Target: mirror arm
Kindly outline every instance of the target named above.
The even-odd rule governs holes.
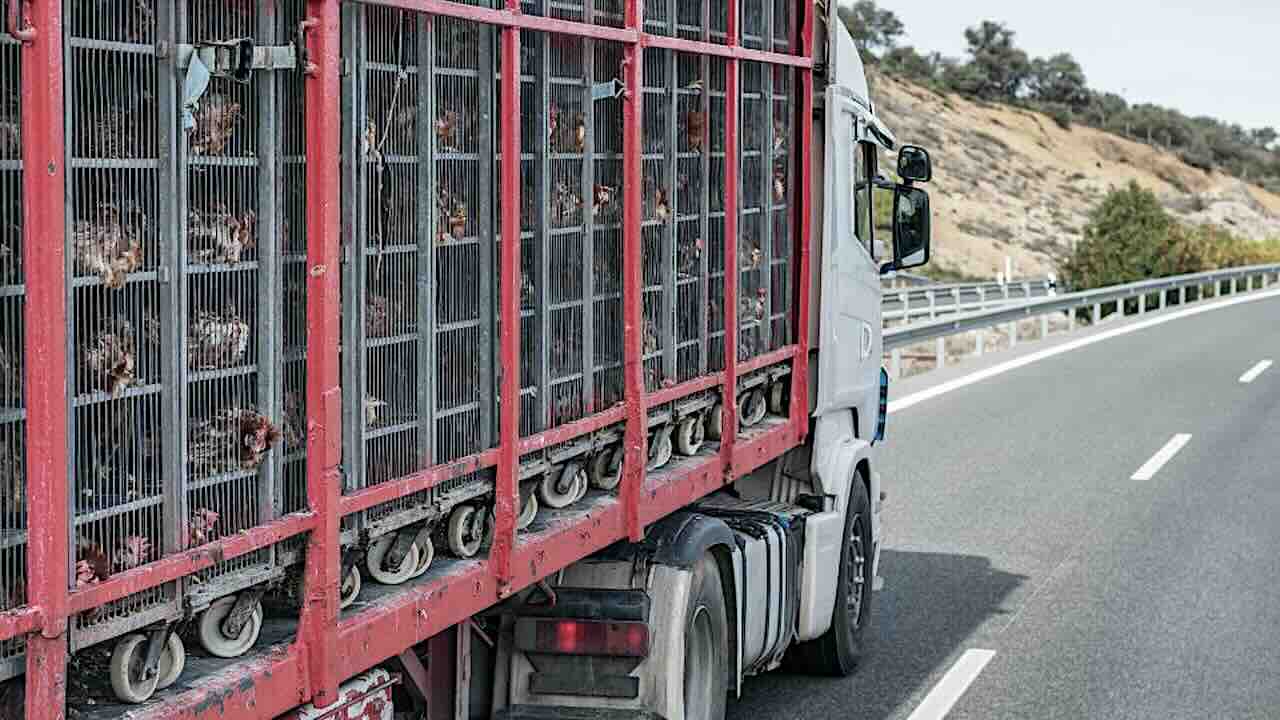
[[[880,269],[880,275],[886,275],[899,269],[896,261],[883,264]]]

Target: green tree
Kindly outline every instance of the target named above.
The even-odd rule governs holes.
[[[884,67],[889,71],[901,77],[918,82],[929,83],[936,81],[939,73],[938,68],[941,62],[936,54],[929,56],[922,55],[910,46],[895,48],[885,53],[881,60]]]
[[[905,26],[894,12],[879,8],[874,0],[860,0],[851,6],[844,6],[839,9],[839,16],[848,28],[859,50],[874,57],[895,47],[898,39],[905,33]]]
[[[1031,98],[1037,101],[1070,108],[1073,112],[1083,110],[1091,100],[1086,76],[1080,64],[1069,53],[1061,53],[1047,59],[1037,58],[1032,62],[1028,85]]]
[[[1155,195],[1132,182],[1128,187],[1112,191],[1092,213],[1083,237],[1062,267],[1064,278],[1075,291],[1133,282],[1159,276],[1166,263],[1172,235],[1180,229],[1175,219],[1166,212]]]
[[[1002,23],[987,20],[965,31],[972,66],[961,79],[977,84],[977,91],[969,93],[985,100],[1012,102],[1020,98],[1031,75],[1032,66],[1028,55],[1014,44],[1015,33]]]

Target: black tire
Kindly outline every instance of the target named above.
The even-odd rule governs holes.
[[[690,589],[683,636],[685,647],[684,691],[685,715],[687,720],[721,720],[725,717],[728,687],[728,622],[722,582],[715,558],[709,553],[704,555],[695,567]]]
[[[863,652],[863,640],[870,616],[872,594],[873,551],[870,524],[870,504],[867,488],[860,474],[855,474],[843,537],[835,609],[831,628],[821,637],[793,648],[790,654],[791,665],[796,670],[810,674],[843,677],[853,673]]]

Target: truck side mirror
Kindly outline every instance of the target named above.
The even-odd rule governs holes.
[[[909,183],[914,182],[927,183],[931,181],[932,175],[931,157],[925,149],[917,146],[905,145],[899,150],[898,161],[898,176]]]
[[[899,185],[895,190],[893,231],[894,239],[894,262],[886,266],[882,271],[904,270],[923,266],[929,262],[931,247],[931,231],[930,202],[928,193],[921,189],[905,185]]]

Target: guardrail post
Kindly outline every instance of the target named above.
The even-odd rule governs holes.
[[[1076,329],[1077,326],[1076,309],[1073,309],[1067,311],[1068,319],[1068,332],[1073,333]]]
[[[1146,311],[1146,302],[1147,296],[1144,294],[1140,294],[1138,298],[1138,315],[1144,315]]]
[[[1018,323],[1016,320],[1010,323],[1009,322],[1010,345],[1011,350],[1017,346],[1018,338]]]
[[[1233,294],[1237,294],[1241,292],[1241,280],[1240,276],[1232,279],[1233,287]]]
[[[952,289],[951,293],[953,298],[953,314],[961,314],[963,311],[960,287],[957,287]]]
[[[987,308],[986,299],[986,293],[985,288],[979,286],[978,290],[979,298],[979,310],[984,310]]]
[[[904,292],[899,295],[902,307],[902,321],[903,325],[909,325],[910,321],[910,292]]]
[[[931,320],[937,318],[936,297],[936,291],[931,289],[927,291],[929,306],[929,316]]]
[[[976,340],[975,357],[982,357],[985,350],[985,330],[979,329],[976,333]]]
[[[1102,319],[1102,315],[1101,304],[1093,304],[1092,312],[1093,324],[1097,325],[1101,324]]]
[[[891,371],[895,380],[902,378],[902,353],[901,349],[894,349],[891,353]]]
[[[936,341],[936,369],[940,369],[946,366],[946,353],[945,338],[938,338]]]
[[[1046,314],[1041,316],[1040,320],[1041,340],[1046,339],[1049,335],[1049,316]]]
[[[1188,303],[1189,291],[1189,287],[1184,285],[1180,289],[1180,305],[1185,305]]]

